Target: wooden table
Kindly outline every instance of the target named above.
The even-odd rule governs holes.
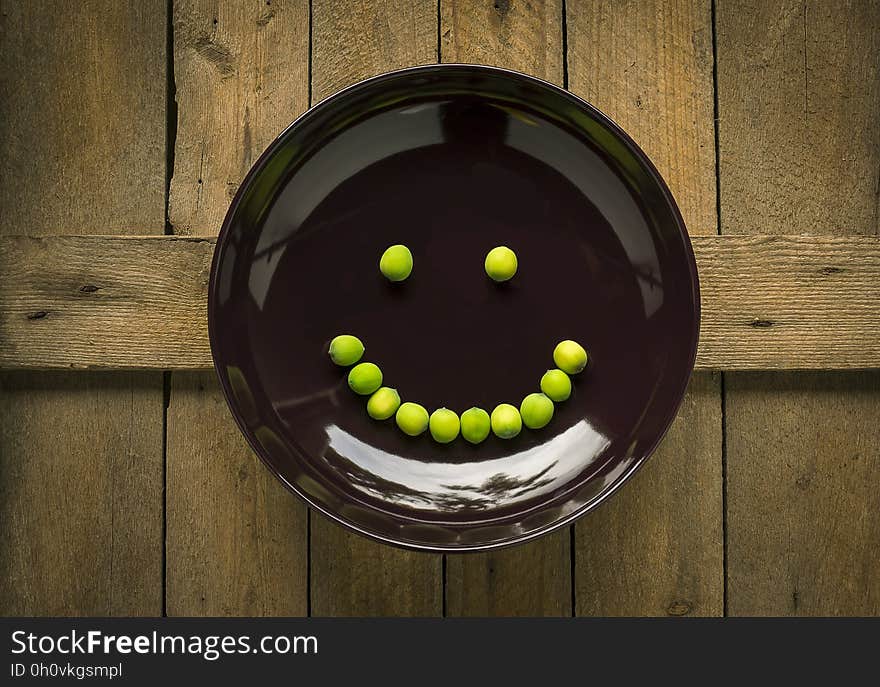
[[[23,615],[566,615],[877,614],[880,608],[880,372],[880,310],[880,242],[877,237],[880,172],[880,7],[878,1],[610,0],[353,1],[89,0],[74,8],[42,0],[9,0],[2,7],[2,222],[0,226],[0,418],[0,613]],[[286,492],[244,445],[208,368],[203,305],[212,239],[245,172],[276,134],[307,107],[346,85],[384,70],[435,61],[501,64],[563,85],[614,117],[652,157],[670,184],[693,235],[703,283],[704,319],[698,368],[679,416],[655,457],[616,497],[576,525],[527,545],[486,555],[426,555],[381,546],[341,530]]]

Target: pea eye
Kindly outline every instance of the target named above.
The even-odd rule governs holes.
[[[495,282],[502,282],[510,280],[516,273],[518,265],[516,254],[509,248],[505,246],[498,246],[489,251],[485,259],[485,270],[488,276]]]
[[[413,259],[411,251],[404,245],[400,244],[396,244],[391,246],[385,250],[380,259],[379,267],[381,272],[389,281],[396,282],[403,281],[409,277],[413,268]]]

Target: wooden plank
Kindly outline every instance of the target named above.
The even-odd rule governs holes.
[[[374,543],[358,535],[348,533],[319,513],[312,511],[312,611],[315,616],[363,617],[374,616],[439,616],[442,609],[441,557],[437,555],[404,551],[387,545]]]
[[[0,611],[3,615],[100,616],[162,615],[162,385],[158,373],[10,373],[0,376],[0,461],[0,532]]]
[[[680,411],[658,451],[618,494],[576,524],[576,602],[578,615],[618,616],[661,615],[721,615],[723,608],[721,497],[721,411],[719,399],[720,373],[696,373],[692,379]]]
[[[786,0],[769,4],[756,0],[717,0],[719,135],[722,233],[792,233],[792,229],[815,235],[877,234],[880,139],[878,135],[880,90],[880,4],[875,0],[835,3],[819,0]]]
[[[268,144],[292,121],[308,107],[308,0],[241,3],[234,0],[177,0],[174,5],[174,72],[178,110],[178,121],[173,174],[168,208],[175,235],[216,234],[241,180]]]
[[[312,102],[316,103],[343,88],[364,79],[384,72],[416,65],[433,63],[437,62],[437,5],[429,0],[414,0],[410,2],[395,0],[357,0],[341,4],[332,0],[312,0]]]
[[[214,239],[205,237],[153,238],[56,236],[48,237],[0,237],[0,310],[0,368],[164,369],[203,369],[212,367],[207,337],[206,292]],[[873,237],[728,236],[696,236],[692,239],[699,269],[702,295],[701,337],[696,365],[699,370],[836,369],[880,367],[880,240]]]
[[[880,170],[880,3],[872,1],[844,3],[802,2],[765,3],[718,1],[717,20],[721,222],[724,233],[749,233],[760,221],[768,233],[786,233],[793,226],[817,234],[878,233],[877,187]],[[726,380],[729,612],[736,615],[872,615],[880,613],[880,554],[876,534],[880,526],[880,459],[877,409],[880,405],[880,373],[729,375]]]
[[[176,369],[212,367],[207,334],[207,291],[210,265],[215,243],[214,238],[130,238],[118,236],[55,236],[47,237],[0,237],[0,325],[0,356],[16,361],[9,368]]]
[[[572,612],[571,591],[570,528],[565,528],[533,542],[489,553],[468,555],[447,555],[446,601],[448,616],[570,616]]]
[[[674,195],[692,236],[717,233],[714,140],[713,134],[712,31],[710,0],[625,0],[618,2],[603,0],[572,0],[567,2],[568,58],[569,88],[618,122],[648,154],[663,176]]]
[[[880,373],[730,374],[726,383],[728,479],[728,607],[731,615],[829,615],[870,616],[880,614],[880,558],[876,538],[880,527],[880,499],[876,487],[880,473],[880,421]]]
[[[255,456],[233,421],[214,375],[191,372],[176,373],[168,410],[168,548],[167,613],[173,616],[304,615],[307,608],[307,556],[305,507],[276,480]]]
[[[193,375],[172,373],[167,423],[167,609],[172,615],[304,615],[307,611],[307,511],[260,463],[241,437],[221,395],[213,373]],[[242,178],[268,143],[308,105],[308,0],[243,3],[232,0],[183,0],[174,4],[174,65],[178,106],[178,124],[169,212],[174,234],[215,233]],[[204,338],[186,337],[181,344],[204,355]],[[203,261],[195,278],[203,294],[207,272]],[[197,303],[198,321],[204,326],[204,302]],[[199,255],[206,259],[209,249],[193,241]]]
[[[570,532],[565,529],[525,545],[487,554],[447,556],[446,598],[448,615],[526,615],[571,615]],[[514,69],[563,85],[562,0],[537,0],[528,3],[508,2],[466,3],[440,0],[441,61],[447,62],[482,63]]]
[[[344,530],[323,517],[313,513],[311,535],[312,574],[311,579],[312,612],[316,615],[440,615],[442,611],[442,580],[441,557],[402,551],[378,544]],[[366,77],[396,68],[437,61],[437,4],[432,0],[419,0],[410,3],[388,1],[380,3],[364,0],[342,3],[331,0],[312,0],[312,92],[315,103],[336,90]]]
[[[562,25],[563,21],[562,0],[537,0],[526,2],[505,0],[475,3],[440,0],[441,60],[445,62],[457,62],[498,66],[523,72],[563,86],[564,82]]]
[[[580,615],[717,615],[723,612],[723,569],[720,383],[718,375],[696,374],[674,427],[641,473],[603,507],[576,525],[575,574],[576,612]],[[716,232],[716,198],[714,158],[711,6],[709,0],[633,0],[611,3],[600,0],[568,0],[567,7],[569,87],[611,116],[643,147],[665,177],[680,206],[691,234]]]
[[[0,378],[0,615],[159,615],[162,609],[162,382],[159,373],[73,375],[57,373],[11,373]],[[58,226],[79,234],[101,226],[107,231],[162,232],[164,224],[165,136],[165,2],[153,0],[141,3],[83,2],[74,9],[51,2],[5,2],[2,11],[0,106],[0,153],[4,171],[0,194],[0,233],[11,233],[25,223],[34,234],[48,233]]]
[[[880,303],[880,240],[873,238],[828,238],[819,240],[808,237],[731,236],[695,238],[703,311],[697,367],[701,368],[739,370],[778,369],[837,369],[877,367],[880,362],[880,318],[876,311]],[[717,246],[719,250],[704,250],[708,245]]]

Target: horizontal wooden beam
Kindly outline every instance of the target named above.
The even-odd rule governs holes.
[[[0,368],[144,369],[198,369],[212,366],[207,330],[207,296],[210,265],[216,238],[163,237],[133,238],[118,236],[55,236],[37,237],[11,236],[0,239]]]
[[[194,369],[212,366],[207,334],[206,297],[214,238],[91,236],[0,237],[0,369]],[[696,368],[728,370],[796,369],[848,369],[880,367],[880,239],[873,237],[727,236],[693,237],[702,290],[702,327]]]

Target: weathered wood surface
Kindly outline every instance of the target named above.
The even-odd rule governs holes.
[[[880,3],[872,0],[838,3],[817,1],[769,3],[717,1],[718,84],[721,226],[724,234],[785,233],[794,229],[819,235],[877,234],[880,164]],[[880,490],[880,373],[732,375],[726,377],[728,571],[729,613],[736,615],[871,615],[880,613]],[[855,255],[851,261],[830,262],[822,274],[837,268],[843,277],[860,262]],[[878,334],[868,322],[861,325],[870,339],[859,344],[876,351]],[[799,337],[808,348],[814,339],[804,333]],[[876,299],[876,285],[864,296]]]
[[[306,615],[308,608],[307,510],[261,464],[239,434],[212,373],[172,374],[167,420],[167,611],[173,615]],[[215,233],[242,178],[269,142],[308,105],[309,17],[307,0],[241,3],[236,0],[180,0],[174,3],[173,21],[174,71],[178,112],[174,166],[169,203],[170,220],[175,235]],[[175,331],[165,311],[170,301],[182,302],[174,284],[165,282],[166,296],[155,314],[167,334],[181,337],[178,345],[194,356],[205,355],[205,338],[191,335],[190,323]],[[205,294],[209,244],[181,239],[193,249],[190,284]],[[204,323],[205,304],[203,299],[189,312]]]
[[[723,563],[720,377],[698,373],[693,379],[676,423],[650,462],[614,498],[575,526],[575,608],[577,615],[720,615],[723,610]],[[569,88],[599,107],[624,127],[648,154],[671,186],[691,235],[717,233],[714,149],[711,9],[709,0],[634,0],[611,4],[600,0],[569,0],[566,4]],[[711,323],[712,298],[726,298],[728,290],[704,269],[706,325]],[[706,340],[727,343],[736,339],[729,330],[720,341],[709,332]],[[738,324],[740,329],[748,328],[748,315]],[[729,317],[730,310],[723,308],[716,313]]]
[[[576,609],[578,615],[621,616],[637,615],[666,616],[711,616],[723,613],[723,588],[721,477],[722,428],[718,373],[695,373],[675,421],[655,454],[619,493],[576,524]]]
[[[508,549],[480,554],[447,554],[446,600],[448,616],[568,616],[572,615],[570,544],[571,528],[564,529],[529,543]]]
[[[311,547],[312,565],[311,586],[312,614],[322,616],[406,615],[411,616],[429,616],[442,614],[442,560],[440,556],[408,552],[375,543],[341,528],[317,513],[312,513]],[[364,0],[342,3],[331,0],[312,0],[312,95],[314,103],[360,79],[393,69],[416,64],[437,62],[437,4],[432,0],[419,0],[409,3],[375,2]]]
[[[211,367],[206,314],[207,283],[214,243],[213,237],[132,237],[74,236],[28,237],[0,236],[0,303],[0,368],[202,369]],[[880,239],[865,237],[731,236],[693,236],[702,290],[701,336],[696,365],[699,370],[848,369],[880,367]]]
[[[440,61],[491,65],[521,71],[564,87],[563,18],[563,0],[537,0],[526,2],[497,1],[465,2],[454,0],[440,0]]]
[[[570,529],[565,529],[522,546],[487,554],[447,555],[446,598],[448,615],[507,615],[516,616],[571,615]],[[442,62],[481,63],[522,71],[564,86],[562,0],[537,0],[528,3],[512,2],[463,3],[446,0],[440,2],[440,57]]]
[[[161,373],[114,374],[3,373],[0,388],[0,615],[160,615],[162,610],[162,383]],[[26,226],[31,234],[45,234],[61,228],[73,233],[88,233],[100,226],[104,232],[163,233],[164,222],[165,150],[165,1],[129,4],[89,0],[72,11],[48,1],[4,1],[0,26],[0,121],[0,157],[3,167],[0,201],[0,234],[11,234]],[[3,282],[13,276],[4,268]]]
[[[341,89],[364,79],[384,72],[416,65],[433,63],[437,62],[437,4],[428,0],[412,0],[398,3],[393,0],[358,0],[342,3],[332,0],[312,0],[312,103],[317,103]]]
[[[0,614],[160,614],[163,609],[163,416],[161,370],[171,370],[167,415],[166,611],[171,614],[303,614],[330,615],[438,615],[496,615],[541,614],[717,614],[723,612],[722,443],[727,463],[727,610],[732,614],[880,614],[878,457],[880,372],[777,373],[695,374],[682,409],[656,456],[620,493],[575,527],[573,551],[568,530],[516,549],[446,560],[445,600],[441,557],[401,552],[351,535],[312,514],[310,552],[308,511],[261,466],[236,430],[211,372],[206,327],[206,292],[213,238],[241,178],[268,142],[303,109],[353,81],[390,69],[438,61],[473,61],[513,67],[563,84],[609,113],[643,146],[671,184],[690,230],[700,271],[704,307],[697,370],[851,370],[880,367],[880,246],[876,189],[880,183],[880,2],[714,0],[718,93],[712,92],[712,6],[709,1],[495,0],[468,2],[174,0],[173,69],[177,114],[169,211],[171,237],[148,237],[163,232],[166,176],[166,3],[89,0],[74,13],[45,2],[5,2],[0,30],[3,183],[0,189],[0,369],[0,445]],[[713,96],[718,107],[718,150],[714,142]]]
[[[669,184],[692,236],[717,233],[712,66],[713,68],[711,0],[625,0],[618,2],[603,0],[567,0],[567,12],[569,89],[594,105],[617,121],[648,154]]]
[[[344,616],[348,617],[385,616],[439,616],[442,612],[442,560],[440,555],[405,551],[386,545],[376,543],[343,529],[319,513],[311,511],[312,609],[313,616]]]
[[[169,402],[167,448],[168,457],[167,614],[174,616],[305,615],[307,610],[307,519],[305,506],[285,489],[257,458],[232,420],[214,375],[198,372],[176,372]]]
[[[880,615],[880,554],[877,541],[880,530],[880,497],[877,486],[880,476],[880,376],[876,372],[814,373],[791,374],[761,373],[729,375],[726,385],[728,472],[728,607],[731,615]]]
[[[817,235],[878,234],[878,193],[880,181],[880,107],[880,4],[875,0],[832,2],[825,0],[787,0],[770,3],[759,0],[716,0],[721,224],[723,233],[807,233]]]

